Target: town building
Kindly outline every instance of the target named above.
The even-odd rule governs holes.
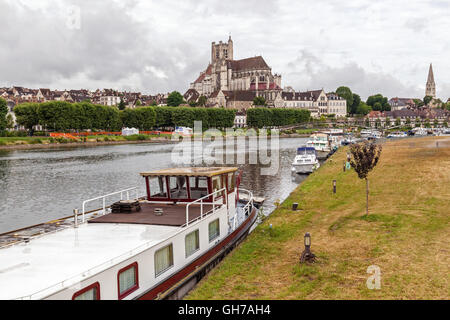
[[[235,115],[234,126],[236,128],[242,128],[246,127],[247,120],[247,116],[245,111],[237,111]]]
[[[416,109],[411,109],[403,108],[405,109],[390,111],[371,111],[366,117],[371,127],[388,127],[401,125],[402,126],[409,126],[413,127],[418,126],[422,126],[428,123],[439,126],[446,126],[450,120],[450,111],[441,109],[429,108],[420,110]]]
[[[347,101],[334,93],[325,93],[324,89],[302,92],[296,92],[290,87],[283,91],[282,94],[283,103],[282,107],[287,108],[301,108],[309,110],[312,117],[319,117],[323,115],[333,114],[337,117],[345,117],[347,113]]]
[[[394,97],[396,98],[391,98],[388,102],[391,108],[391,111],[402,110],[400,109],[409,108],[414,108],[417,106],[412,98],[402,98]]]

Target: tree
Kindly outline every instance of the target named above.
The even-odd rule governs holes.
[[[357,112],[357,110],[361,103],[361,99],[359,95],[357,94],[353,94],[353,104],[351,105],[349,113],[352,114],[356,114]]]
[[[354,97],[352,92],[350,89],[350,88],[343,86],[340,87],[336,89],[336,94],[341,97],[345,99],[347,102],[347,113],[351,113],[351,109],[353,105],[354,101]]]
[[[433,97],[429,96],[425,96],[423,99],[423,101],[424,105],[428,105],[433,99]]]
[[[25,127],[29,132],[32,136],[34,126],[39,124],[38,108],[38,104],[34,103],[24,103],[14,107],[14,112],[16,116],[16,120],[18,124]]]
[[[254,98],[253,103],[254,106],[265,106],[267,105],[266,102],[265,98],[260,96],[258,96]]]
[[[392,109],[391,108],[388,102],[388,98],[380,94],[376,94],[376,95],[369,96],[366,102],[373,110],[378,111],[389,111]]]
[[[204,107],[206,104],[207,100],[206,96],[203,95],[199,97],[198,102],[197,101],[198,106]]]
[[[360,102],[360,103],[356,110],[356,114],[365,115],[367,115],[371,110],[371,109],[366,103],[362,102]]]
[[[126,107],[125,103],[121,97],[120,100],[120,101],[118,105],[118,109],[120,110],[124,110]]]
[[[14,122],[12,114],[8,113],[10,114],[7,114],[6,119],[6,128],[9,129],[13,129],[14,127]]]
[[[376,111],[382,111],[383,107],[381,103],[380,102],[376,102],[372,107],[373,110]]]
[[[424,103],[422,100],[418,99],[413,99],[414,103],[415,103],[416,107],[421,107],[425,104]]]
[[[2,131],[6,129],[7,127],[7,123],[6,116],[8,112],[8,109],[6,100],[0,97],[0,131]]]
[[[373,170],[377,164],[379,160],[382,150],[382,146],[373,143],[366,142],[362,143],[356,144],[350,146],[350,151],[353,157],[349,164],[354,168],[360,179],[366,179],[366,215],[370,214],[369,213],[369,183],[368,176],[369,172]]]
[[[184,99],[182,95],[178,92],[176,91],[172,91],[174,92],[170,93],[167,99],[167,105],[173,107],[178,107],[179,105],[184,103]]]

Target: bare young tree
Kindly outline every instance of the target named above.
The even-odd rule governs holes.
[[[380,157],[382,149],[381,145],[378,145],[374,143],[365,142],[363,143],[355,144],[350,146],[350,151],[353,157],[350,163],[357,173],[359,178],[366,180],[366,215],[370,214],[369,213],[369,186],[368,175],[371,170],[376,166]]]

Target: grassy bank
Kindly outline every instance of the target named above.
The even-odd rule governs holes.
[[[186,299],[448,299],[450,292],[450,266],[449,262],[450,248],[450,187],[450,138],[429,137],[385,142],[379,165],[370,174],[370,215],[365,217],[365,183],[359,179],[354,171],[343,173],[342,166],[348,148],[342,148],[323,166],[295,190],[285,202],[215,269],[188,295]],[[299,258],[303,249],[303,235],[309,231],[312,236],[312,250],[318,257],[317,263],[310,265],[299,265]],[[372,265],[380,266],[381,272],[381,290],[369,290],[366,285],[368,277],[367,268]],[[291,211],[292,202],[299,202],[301,210]],[[337,179],[337,195],[332,194],[332,182]],[[440,141],[437,149],[435,141]]]
[[[156,135],[148,135],[138,134],[140,135],[122,136],[111,136],[103,135],[80,137],[78,140],[62,137],[53,138],[55,137],[0,137],[0,149],[12,149],[19,148],[21,149],[29,147],[51,147],[65,145],[81,145],[85,144],[94,145],[100,145],[114,143],[120,144],[124,143],[158,141],[167,139],[170,140],[171,136],[166,134]]]

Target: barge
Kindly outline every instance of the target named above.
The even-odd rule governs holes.
[[[217,263],[241,241],[245,238],[257,218],[252,192],[239,188],[238,168],[223,167],[203,168],[204,167],[168,169],[141,173],[146,185],[146,196],[138,197],[137,188],[131,188],[84,201],[81,212],[65,218],[0,235],[0,299],[91,300],[180,299]],[[103,202],[102,208],[87,211],[86,207],[96,201]],[[107,200],[119,194],[121,200],[107,206]]]

